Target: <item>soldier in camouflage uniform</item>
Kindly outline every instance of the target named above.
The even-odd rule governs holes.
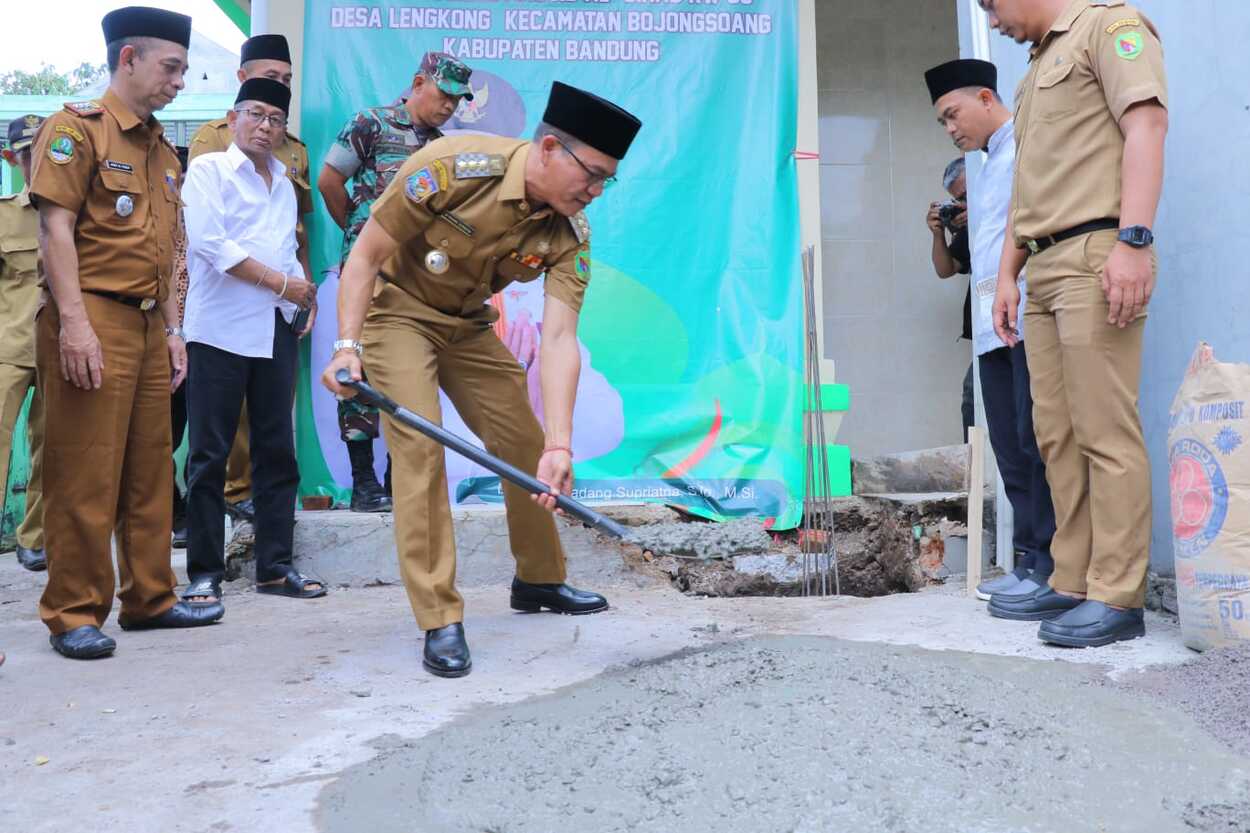
[[[408,157],[428,143],[443,136],[439,129],[455,112],[461,98],[473,99],[469,83],[471,68],[445,53],[427,52],[413,81],[411,94],[395,105],[374,107],[356,113],[344,127],[328,152],[317,185],[335,222],[344,230],[341,259],[345,263],[351,248],[370,215],[371,205],[380,197]],[[352,511],[379,512],[391,510],[389,459],[385,489],[378,483],[374,471],[373,441],[379,436],[379,415],[376,409],[350,400],[340,401],[338,413],[341,437],[348,449],[353,481]]]

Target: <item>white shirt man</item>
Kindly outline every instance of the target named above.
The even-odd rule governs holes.
[[[971,244],[973,303],[973,339],[989,436],[1007,496],[1013,508],[1013,543],[1018,557],[1014,573],[982,583],[977,595],[990,601],[989,612],[1001,618],[1018,618],[1001,604],[1005,598],[1030,595],[1043,589],[1055,565],[1049,552],[1056,525],[1051,495],[1033,429],[1029,371],[1022,342],[1010,348],[995,334],[992,312],[1012,193],[1015,161],[1014,129],[1010,113],[996,93],[997,71],[992,63],[976,60],[956,60],[934,68],[925,75],[940,123],[963,153],[986,152],[980,175],[968,183],[969,206],[974,228]],[[1024,295],[1021,291],[1020,321],[1023,321]]]
[[[187,465],[188,573],[192,581],[182,597],[193,605],[219,601],[224,570],[224,487],[226,462],[245,401],[251,430],[258,591],[306,599],[325,594],[324,587],[300,575],[292,565],[294,509],[299,475],[295,457],[291,413],[298,361],[297,310],[312,305],[316,288],[305,278],[296,255],[297,202],[293,187],[271,150],[283,141],[290,90],[282,84],[265,77],[245,80],[228,120],[234,139],[227,151],[203,154],[192,160],[182,191],[187,231],[190,281],[184,318],[189,362],[187,402],[190,452]]]
[[[268,166],[272,187],[266,184],[252,161],[233,143],[225,152],[202,154],[191,163],[182,190],[188,239],[188,268],[190,279],[184,320],[185,340],[209,345],[245,357],[272,358],[276,308],[288,325],[293,319],[298,308],[266,287],[252,285],[226,272],[251,257],[267,265],[281,276],[303,274],[296,255],[296,196],[283,164],[271,155]]]

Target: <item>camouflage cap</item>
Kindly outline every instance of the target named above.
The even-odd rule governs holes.
[[[425,54],[421,63],[420,72],[432,78],[440,90],[451,96],[461,96],[468,100],[474,100],[469,82],[472,71],[468,66],[447,53],[430,51]]]
[[[36,115],[30,114],[13,119],[8,126],[7,136],[8,144],[7,149],[16,152],[30,146],[33,142],[36,134],[44,119]]]

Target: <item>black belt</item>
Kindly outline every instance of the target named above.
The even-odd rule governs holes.
[[[1059,243],[1072,238],[1098,231],[1119,228],[1120,220],[1115,218],[1106,218],[1088,222],[1055,234],[1035,240],[1026,240],[1025,245],[1031,254],[1036,255]]]
[[[158,302],[156,298],[139,298],[109,291],[89,289],[85,289],[81,291],[106,298],[144,311],[149,311],[157,306]]]

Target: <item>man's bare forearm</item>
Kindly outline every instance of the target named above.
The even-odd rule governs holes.
[[[88,323],[78,273],[79,262],[74,242],[72,225],[67,226],[57,218],[48,216],[41,210],[40,221],[40,239],[43,262],[48,288],[54,298],[61,321],[67,323]]]
[[[540,368],[546,441],[548,446],[571,447],[573,424],[573,415],[580,370],[580,353],[575,332],[544,336],[540,350]]]
[[[1143,226],[1153,227],[1161,194],[1164,172],[1164,153],[1168,124],[1167,111],[1157,103],[1137,105],[1126,112],[1120,122],[1125,139],[1122,169],[1121,227]]]

